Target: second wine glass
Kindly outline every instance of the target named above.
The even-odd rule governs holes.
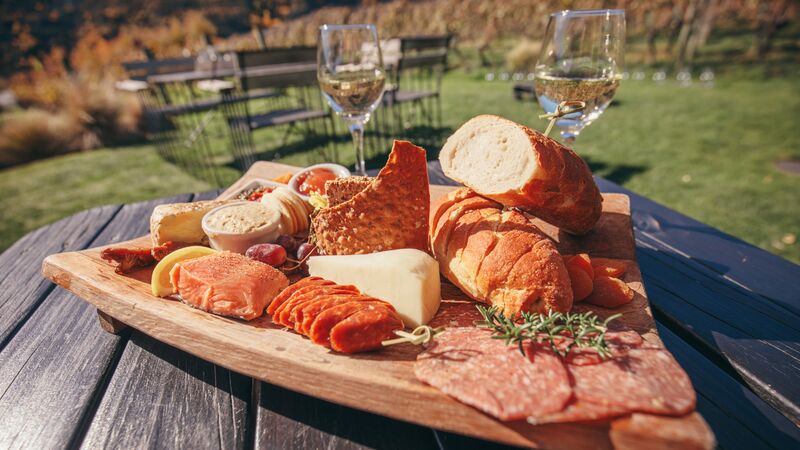
[[[367,23],[357,25],[324,25],[320,27],[318,50],[318,79],[324,96],[334,111],[346,121],[351,132],[356,153],[355,172],[359,175],[366,175],[364,156],[364,126],[369,120],[371,114],[380,103],[384,88],[385,76],[380,46],[375,26]]]
[[[584,102],[584,110],[568,114],[555,123],[561,130],[562,137],[569,142],[574,140],[581,131],[599,117],[609,105],[619,85],[624,65],[625,31],[625,10],[576,10],[556,12],[550,15],[545,39],[535,70],[535,90],[539,104],[548,113],[553,113],[561,102],[568,101]]]

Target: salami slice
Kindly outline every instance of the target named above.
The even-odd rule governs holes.
[[[562,411],[536,416],[529,417],[528,422],[534,425],[544,424],[602,420],[620,416],[629,413],[628,409],[622,406],[597,403],[581,399],[573,398]]]
[[[293,308],[304,303],[326,295],[348,293],[355,295],[359,294],[358,290],[355,286],[349,285],[332,285],[330,286],[312,286],[299,290],[294,294],[277,309],[273,316],[273,321],[287,327],[293,327],[293,323],[289,322]]]
[[[625,356],[630,349],[642,347],[644,341],[638,333],[632,330],[626,331],[610,331],[606,333],[605,340],[611,353],[611,358],[619,358]],[[604,360],[599,355],[596,350],[589,348],[572,348],[565,359],[568,364],[575,365],[601,364]]]
[[[383,305],[377,305],[371,304],[340,322],[331,329],[330,336],[330,345],[333,350],[345,353],[352,353],[377,349],[382,347],[381,341],[395,337],[392,331],[404,329],[404,324],[395,311]]]
[[[433,344],[419,355],[415,364],[415,374],[418,379],[435,387],[462,402],[475,407],[501,420],[515,420],[557,412],[563,409],[572,395],[567,372],[559,357],[543,346],[526,343],[524,356],[516,345],[508,346],[503,340],[492,339],[491,331],[470,327],[448,329],[437,337]]]
[[[336,305],[353,301],[372,300],[371,296],[347,294],[341,294],[327,295],[306,303],[294,308],[294,316],[292,319],[295,331],[301,334],[307,335],[311,325],[319,313],[330,307],[336,306]]]
[[[475,306],[477,304],[473,301],[453,300],[442,300],[438,311],[434,317],[427,325],[433,328],[443,327],[447,328],[462,327],[473,327],[476,321],[484,320]]]
[[[319,314],[313,322],[309,330],[308,337],[316,344],[330,347],[330,334],[333,327],[350,316],[371,305],[385,305],[386,302],[376,299],[371,300],[353,301],[340,304],[327,309]]]
[[[573,379],[575,396],[578,400],[585,400],[595,403],[622,407],[632,412],[642,412],[669,415],[683,415],[693,410],[696,402],[695,394],[688,376],[669,353],[664,349],[635,348],[628,351],[624,356],[609,359],[597,364],[581,365],[570,364],[567,366]]]
[[[305,287],[313,285],[333,285],[334,283],[319,277],[306,277],[289,286],[276,296],[267,308],[267,312],[269,315],[273,315],[276,309],[293,295],[297,291]]]

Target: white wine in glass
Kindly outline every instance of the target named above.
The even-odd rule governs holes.
[[[547,113],[553,113],[560,103],[566,101],[577,101],[585,103],[584,110],[570,113],[556,121],[562,137],[569,142],[573,141],[583,129],[599,117],[610,104],[618,88],[624,69],[625,23],[624,10],[576,10],[551,13],[540,56],[536,64],[534,84],[538,102]]]
[[[385,83],[385,74],[377,32],[374,25],[365,24],[361,25],[323,25],[320,29],[320,36],[318,48],[318,71],[317,76],[324,96],[334,111],[346,121],[351,132],[356,152],[355,172],[359,175],[366,175],[363,145],[364,126],[368,121],[371,114],[380,103]]]

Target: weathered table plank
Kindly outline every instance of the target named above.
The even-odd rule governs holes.
[[[255,448],[295,448],[299,449],[314,448],[359,449],[370,448],[393,449],[437,449],[433,431],[427,428],[383,417],[324,401],[262,382],[260,386],[260,392],[256,420]]]
[[[719,444],[724,448],[794,448],[800,440],[800,428],[756,395],[750,391],[736,379],[727,374],[701,353],[667,327],[659,322],[659,333],[665,344],[689,375],[698,393],[698,409],[714,430]]]
[[[107,371],[116,359],[116,353],[121,344],[121,338],[107,333],[98,326],[94,308],[65,291],[57,288],[48,296],[24,324],[0,354],[0,448],[53,448],[67,445],[80,439],[80,432],[83,422],[91,418],[90,410]]]
[[[155,340],[137,331],[133,331],[82,444],[84,448],[208,448],[241,449],[247,446],[247,415],[252,383],[251,379],[197,358]]]
[[[710,293],[688,277],[677,277],[671,268],[655,261],[644,252],[640,252],[639,258],[648,290],[652,296],[653,309],[672,321],[672,328],[679,327],[727,362],[761,396],[792,418],[799,418],[797,402],[800,398],[800,387],[797,383],[797,376],[800,371],[797,333],[745,308],[739,307],[728,299]]]
[[[8,339],[53,288],[53,284],[41,276],[40,268],[43,259],[50,254],[57,252],[78,250],[86,247],[106,225],[121,207],[108,206],[90,210],[66,218],[46,227],[41,228],[26,235],[0,255],[0,350],[4,346]]]
[[[800,316],[800,293],[797,287],[797,280],[800,280],[800,266],[776,256],[734,237],[666,207],[650,199],[635,194],[631,196],[634,226],[638,233],[646,233],[689,258],[702,264],[722,275],[728,280],[736,283],[763,297],[766,301]],[[603,192],[631,193],[630,191],[612,182],[596,177],[599,186]]]

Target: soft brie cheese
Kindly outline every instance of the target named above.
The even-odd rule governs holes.
[[[388,302],[393,305],[406,325],[413,328],[426,323],[437,313],[440,303],[440,283],[438,262],[427,253],[414,249],[400,249],[369,254],[355,255],[314,256],[307,261],[310,275],[324,278],[339,284],[352,284],[365,294]]]
[[[201,222],[204,215],[215,207],[223,205],[229,201],[212,200],[187,203],[163,204],[155,207],[150,218],[150,227],[152,243],[154,247],[158,246],[169,241],[191,244],[207,244],[208,240],[202,228]]]

